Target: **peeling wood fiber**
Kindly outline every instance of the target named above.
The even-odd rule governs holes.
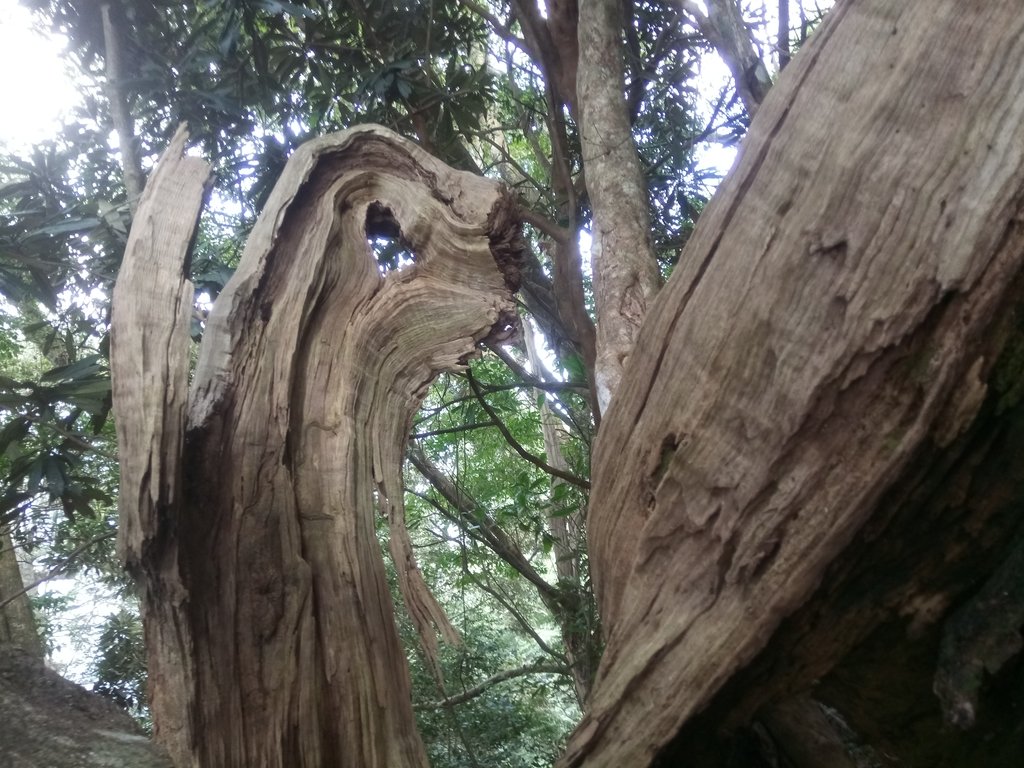
[[[484,339],[509,333],[521,244],[512,202],[489,180],[454,171],[388,130],[371,125],[311,141],[293,155],[249,238],[240,266],[210,314],[185,412],[182,377],[187,376],[187,315],[192,289],[183,280],[185,246],[159,235],[159,226],[194,224],[194,198],[179,206],[173,189],[181,174],[183,136],[167,151],[142,201],[152,207],[133,230],[115,300],[115,406],[125,439],[149,452],[121,451],[123,486],[121,513],[126,559],[143,578],[157,737],[168,746],[178,766],[426,766],[426,758],[412,717],[407,665],[398,640],[374,519],[378,510],[388,516],[398,581],[410,615],[433,653],[436,630],[453,642],[458,638],[416,568],[404,523],[401,466],[412,416],[435,373],[459,367]],[[366,241],[374,232],[400,236],[416,256],[415,264],[382,275]]]

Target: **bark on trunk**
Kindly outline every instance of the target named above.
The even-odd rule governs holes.
[[[133,214],[137,209],[145,183],[138,143],[134,130],[134,123],[129,106],[124,81],[124,71],[119,31],[111,15],[110,3],[103,3],[100,8],[104,35],[106,88],[113,124],[117,134],[125,187],[129,208]]]
[[[621,4],[616,0],[587,0],[580,5],[578,92],[584,169],[593,216],[592,257],[597,324],[595,372],[598,410],[603,413],[616,390],[659,279],[651,238],[647,189],[631,132],[630,119],[623,96],[622,29]]]
[[[703,216],[672,280],[650,313],[596,445],[589,529],[591,562],[608,641],[587,715],[574,735],[562,766],[647,766],[688,720],[706,710],[681,736],[743,723],[764,706],[812,687],[887,620],[912,617],[926,627],[945,621],[981,574],[995,574],[1021,521],[1011,511],[1024,495],[1019,468],[992,474],[1003,449],[1019,456],[1021,331],[1017,319],[1024,303],[1024,18],[1016,1],[966,5],[952,0],[898,4],[868,0],[840,4],[767,95],[736,166]],[[998,670],[1013,653],[1006,629],[966,623],[953,658]],[[954,705],[977,694],[978,682],[944,675]]]
[[[0,531],[0,649],[17,648],[41,660],[44,655],[41,641],[37,629],[28,594],[25,588],[15,548],[10,533],[6,528]]]
[[[186,409],[188,311],[193,293],[183,269],[207,167],[181,155],[184,137],[177,136],[144,195],[114,295],[112,358],[122,469],[121,542],[126,563],[142,577],[156,733],[180,766],[425,766],[426,760],[411,712],[408,670],[396,631],[373,519],[377,508],[389,516],[399,579],[409,611],[425,636],[431,623],[446,633],[447,621],[427,591],[405,542],[400,468],[413,412],[436,372],[459,367],[481,342],[510,332],[520,244],[512,203],[494,183],[447,167],[383,128],[367,127],[309,142],[290,161],[251,236],[238,270],[210,315]],[[367,234],[399,236],[417,256],[416,264],[383,276],[368,249]]]

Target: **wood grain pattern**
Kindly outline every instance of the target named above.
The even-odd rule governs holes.
[[[833,563],[875,514],[885,494],[906,481],[924,449],[949,446],[970,427],[987,397],[1020,295],[1024,240],[1020,225],[1024,185],[1024,19],[1017,3],[900,2],[842,2],[765,99],[733,171],[703,216],[674,276],[651,310],[597,442],[589,524],[591,560],[608,641],[587,715],[571,741],[563,766],[643,766],[739,672],[757,659],[785,618],[807,602]]]
[[[190,392],[187,421],[181,420],[187,339],[179,333],[180,305],[192,302],[181,276],[181,258],[169,266],[141,227],[134,230],[119,288],[114,375],[127,475],[141,490],[122,504],[127,549],[144,578],[157,734],[182,766],[424,766],[427,761],[412,717],[407,666],[397,638],[374,519],[378,511],[388,515],[399,583],[410,614],[431,648],[435,628],[454,641],[454,631],[429,593],[413,559],[404,525],[401,466],[412,416],[435,373],[460,366],[487,337],[509,333],[521,243],[512,204],[494,182],[452,170],[386,129],[370,126],[318,139],[302,146],[290,160],[249,238],[240,266],[210,314]],[[163,159],[144,201],[158,208],[154,220],[177,231],[195,222],[178,211],[177,191],[161,189],[178,181],[180,144]],[[416,263],[382,275],[366,241],[375,229],[399,234],[417,258]],[[136,403],[167,391],[174,395],[155,424]],[[150,454],[131,458],[135,444],[158,446]],[[151,323],[158,341],[129,329]]]

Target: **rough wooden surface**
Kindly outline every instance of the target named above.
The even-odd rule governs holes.
[[[733,170],[700,222],[674,276],[647,318],[628,373],[603,424],[595,453],[593,501],[588,520],[591,560],[608,641],[587,715],[573,736],[563,766],[646,766],[687,720],[709,705],[724,685],[763,651],[784,619],[804,605],[894,488],[915,475],[922,453],[956,446],[994,395],[993,384],[1022,294],[1024,162],[1024,20],[1015,1],[965,5],[952,0],[906,3],[869,0],[841,3],[767,96]]]
[[[187,134],[183,127],[177,132],[145,190],[136,211],[129,241],[113,293],[111,357],[113,396],[120,416],[116,422],[120,464],[119,519],[119,547],[129,570],[137,569],[157,536],[159,521],[180,502],[180,457],[188,396],[190,321],[195,287],[188,279],[189,251],[210,176],[210,165],[203,160],[183,155]]]
[[[425,588],[404,533],[400,468],[413,412],[435,373],[460,366],[481,341],[510,333],[520,244],[511,204],[494,182],[452,170],[383,128],[365,127],[308,142],[289,161],[247,243],[241,263],[210,314],[191,390],[178,501],[166,514],[147,500],[155,492],[143,483],[138,524],[129,533],[129,551],[138,551],[140,531],[151,539],[140,555],[158,735],[182,766],[423,766],[427,762],[412,717],[407,666],[398,639],[374,522],[378,510],[389,516],[398,578],[411,616],[427,639],[435,628],[452,638],[447,621]],[[383,276],[369,250],[367,236],[397,233],[416,255],[416,263]],[[119,420],[136,421],[126,379],[115,402]],[[178,283],[168,275],[153,288],[177,295]],[[154,431],[144,422],[127,428],[153,440]],[[177,362],[160,356],[153,365],[173,369]],[[124,296],[139,279],[122,277]],[[115,382],[127,364],[115,360]]]

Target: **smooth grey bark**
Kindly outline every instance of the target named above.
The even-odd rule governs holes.
[[[130,210],[134,214],[139,204],[145,183],[138,143],[124,83],[125,76],[119,30],[111,14],[110,2],[105,2],[100,7],[104,37],[106,77],[106,89],[115,131],[118,137],[118,144],[121,155],[123,178]]]

